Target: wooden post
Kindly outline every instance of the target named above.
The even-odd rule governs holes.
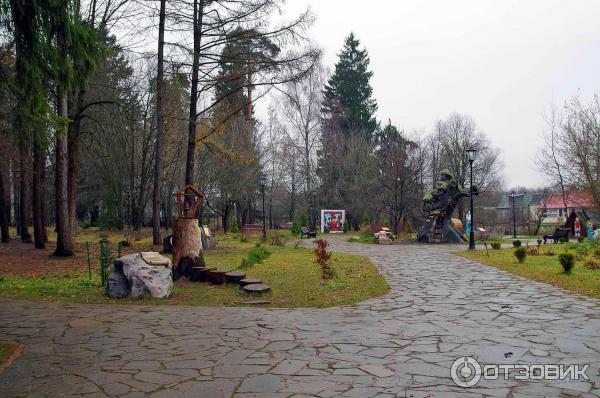
[[[194,218],[180,218],[175,223],[173,229],[173,249],[172,262],[175,268],[173,274],[175,279],[184,276],[190,277],[192,272],[192,267],[204,267],[205,265],[202,250],[201,232],[198,224],[198,220]]]

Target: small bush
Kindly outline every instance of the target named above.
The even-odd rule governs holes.
[[[554,251],[553,251],[550,249],[546,251],[545,254],[547,256],[553,256],[555,255]]]
[[[569,253],[563,253],[559,255],[559,261],[562,266],[564,271],[566,274],[570,274],[575,264],[575,258],[573,254]]]
[[[315,247],[314,252],[316,256],[315,262],[320,265],[322,274],[322,279],[326,280],[333,278],[333,269],[329,263],[331,255],[327,250],[328,242],[323,239],[319,239],[314,242]]]
[[[500,250],[501,248],[501,243],[499,242],[491,242],[491,246],[493,250]]]
[[[581,243],[585,240],[585,238],[580,236],[580,237],[577,238],[578,242]]]
[[[527,255],[534,256],[539,256],[539,249],[536,247],[527,247]]]
[[[230,225],[229,232],[236,233],[239,231],[239,227],[237,218],[235,214],[234,213],[230,221]]]
[[[567,237],[563,237],[565,236],[559,238],[559,240],[560,243],[567,243],[569,242],[569,238]]]
[[[245,243],[249,242],[249,238],[250,240],[248,233],[244,231],[242,231],[239,236],[239,239],[241,243]]]
[[[519,240],[514,240],[512,243],[513,247],[517,248],[522,246],[522,242]]]
[[[258,263],[262,263],[264,259],[268,257],[271,253],[264,246],[259,243],[257,243],[254,248],[251,249],[246,257],[241,260],[240,268],[248,268]]]
[[[348,233],[350,230],[350,225],[347,219],[345,219],[343,223],[343,231],[344,233]]]
[[[527,252],[525,248],[523,247],[517,247],[514,252],[514,255],[517,259],[519,263],[524,263],[527,256]]]
[[[293,218],[292,223],[291,233],[295,235],[299,235],[301,231],[300,230],[301,227],[308,226],[308,219],[306,215],[307,214],[301,214],[297,215]]]

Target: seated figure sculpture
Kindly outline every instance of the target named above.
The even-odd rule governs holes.
[[[464,235],[456,226],[452,220],[452,215],[460,199],[469,196],[469,193],[459,187],[458,184],[450,172],[442,170],[440,180],[432,191],[424,196],[424,210],[426,219],[425,223],[420,230],[417,236],[418,241],[424,243],[431,243],[435,242],[446,243],[462,243],[467,241]],[[477,186],[473,186],[473,195],[478,193]]]

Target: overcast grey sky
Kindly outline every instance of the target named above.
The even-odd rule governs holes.
[[[393,123],[409,131],[431,132],[435,119],[444,118],[454,111],[471,114],[481,129],[491,137],[493,144],[501,149],[505,165],[505,179],[507,187],[518,185],[540,186],[544,177],[534,169],[534,159],[544,125],[542,115],[550,104],[562,105],[565,99],[580,92],[585,98],[600,90],[600,0],[370,0],[289,0],[286,9],[294,13],[309,5],[318,16],[310,36],[324,49],[324,64],[332,69],[345,36],[352,30],[368,50],[374,75],[372,82],[379,106],[378,117],[382,121],[391,118]]]

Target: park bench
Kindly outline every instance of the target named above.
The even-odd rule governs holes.
[[[261,224],[244,224],[242,229],[244,230],[242,231],[262,231],[263,227],[263,225]]]
[[[286,222],[288,223],[283,223],[279,224],[278,228],[282,230],[291,230],[293,225],[291,222]]]
[[[565,238],[568,240],[570,229],[566,228],[556,228],[553,234],[551,235],[544,235],[543,238],[544,244],[546,244],[548,239],[552,239],[554,243],[558,243],[561,239],[561,238]]]
[[[310,237],[316,238],[316,231],[313,230],[308,227],[301,227],[300,230],[300,238],[302,239],[305,234],[307,237],[308,238],[312,238]]]

